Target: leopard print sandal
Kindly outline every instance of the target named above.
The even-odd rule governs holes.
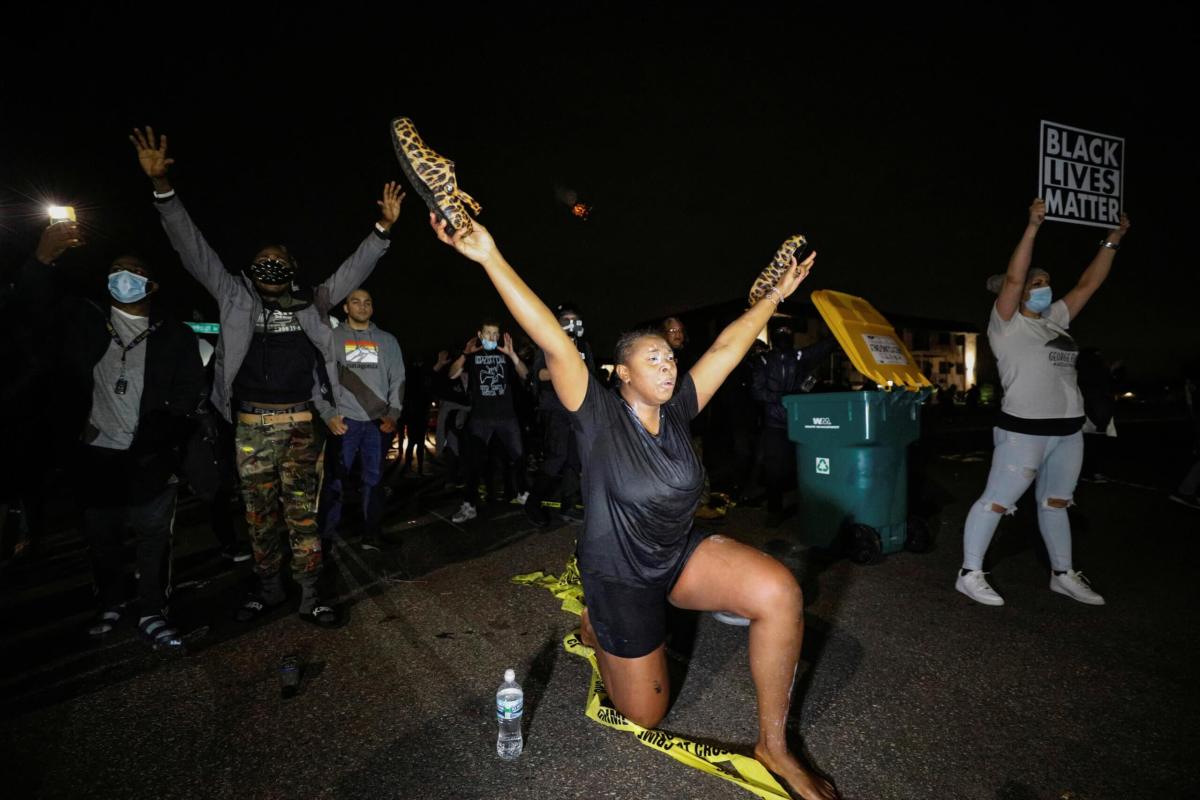
[[[781,246],[770,264],[761,272],[751,288],[749,295],[749,304],[752,306],[765,296],[778,282],[790,266],[790,261],[797,253],[805,250],[807,246],[807,240],[805,236],[798,234],[787,239]]]
[[[461,229],[468,234],[472,229],[471,218],[464,207],[468,207],[476,215],[481,212],[481,205],[457,187],[454,162],[438,154],[425,144],[409,118],[399,117],[391,122],[391,138],[402,170],[408,180],[432,212],[447,223],[446,232],[452,234]]]

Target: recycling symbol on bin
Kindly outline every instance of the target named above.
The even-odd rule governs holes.
[[[816,460],[816,474],[828,475],[831,474],[829,458],[817,457]]]

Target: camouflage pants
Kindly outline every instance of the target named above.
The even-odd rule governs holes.
[[[317,464],[319,449],[314,438],[314,423],[310,421],[263,425],[238,421],[235,435],[238,474],[241,478],[249,536],[255,559],[255,571],[261,579],[278,575],[282,562],[281,539],[286,530],[292,553],[292,575],[302,586],[314,582],[321,569],[322,553],[316,513],[318,479]]]

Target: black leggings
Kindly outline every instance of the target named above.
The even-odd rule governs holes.
[[[428,427],[428,419],[403,419],[404,433],[407,439],[403,461],[406,466],[412,463],[414,450],[415,449],[419,472],[423,471],[426,452],[426,438]]]

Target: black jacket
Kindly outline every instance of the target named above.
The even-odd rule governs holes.
[[[192,428],[194,415],[204,399],[205,389],[204,373],[195,333],[180,321],[165,320],[152,310],[150,324],[162,322],[145,341],[146,360],[137,431],[128,452],[128,471],[125,482],[132,500],[145,499],[158,492],[178,469],[180,454]],[[93,369],[108,349],[111,341],[106,324],[111,310],[79,297],[65,296],[57,290],[60,269],[29,259],[22,268],[16,290],[20,299],[45,309],[54,323],[46,328],[53,339],[46,344],[58,352],[55,382],[57,397],[45,398],[46,406],[54,409],[74,431],[83,432],[90,414],[93,386]]]
[[[786,395],[800,393],[802,385],[810,373],[838,347],[835,339],[827,338],[801,350],[783,349],[772,350],[753,364],[752,394],[755,400],[764,405],[764,428],[787,428],[787,414],[781,398]]]

